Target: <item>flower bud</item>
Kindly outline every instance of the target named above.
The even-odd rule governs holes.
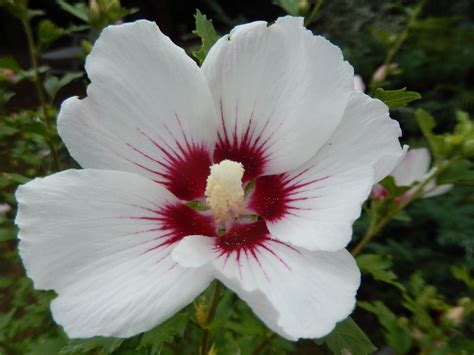
[[[308,13],[310,6],[310,4],[308,0],[300,0],[298,6],[298,11],[299,15],[304,16]]]
[[[354,80],[354,89],[357,91],[365,92],[366,87],[364,82],[361,76],[356,74],[354,77],[353,82]]]
[[[397,63],[392,63],[388,65],[382,65],[374,72],[373,76],[373,80],[376,82],[381,82],[385,81],[388,75],[397,71],[398,67]]]
[[[10,205],[9,205],[5,203],[4,204],[0,204],[0,216],[5,216],[11,209]]]
[[[0,77],[10,82],[14,82],[16,80],[16,76],[15,72],[11,69],[7,68],[2,68],[4,69],[0,69]]]
[[[90,21],[92,24],[99,23],[102,16],[101,15],[101,8],[97,1],[98,0],[90,0],[89,3],[89,17]]]
[[[373,186],[371,194],[372,198],[373,198],[377,201],[381,201],[382,200],[389,195],[389,193],[382,185],[378,184],[377,184]]]
[[[464,318],[465,314],[465,308],[461,306],[457,306],[450,309],[445,313],[445,318],[451,323],[456,326],[459,326],[462,322]]]

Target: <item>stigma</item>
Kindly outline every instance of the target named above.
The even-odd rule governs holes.
[[[232,221],[239,217],[243,210],[244,200],[244,190],[242,184],[244,169],[241,163],[228,160],[224,160],[217,164],[213,164],[210,168],[210,174],[207,179],[207,183],[205,193],[207,205],[212,209],[217,224],[223,225],[227,227]]]

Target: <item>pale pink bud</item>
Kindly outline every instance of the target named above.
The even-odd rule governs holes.
[[[447,311],[445,315],[446,319],[450,321],[453,325],[457,326],[461,324],[464,318],[465,312],[465,308],[461,306],[457,306],[452,308]]]
[[[383,185],[377,184],[372,187],[372,193],[371,191],[372,198],[373,198],[378,201],[380,201],[383,199],[387,196],[388,196],[388,191],[382,186]]]
[[[395,71],[398,67],[397,63],[393,63],[388,65],[382,65],[377,69],[373,75],[373,80],[377,82],[381,82],[385,81],[385,80],[389,74]]]
[[[353,82],[354,80],[354,88],[357,92],[358,91],[364,92],[366,88],[365,84],[361,76],[356,74],[354,77]]]
[[[15,72],[11,69],[7,68],[2,68],[4,69],[0,69],[1,76],[2,76],[6,79],[11,82],[13,82],[16,80],[16,76]]]
[[[7,212],[11,210],[11,208],[8,204],[4,203],[5,204],[0,204],[0,216],[2,216],[6,215]]]

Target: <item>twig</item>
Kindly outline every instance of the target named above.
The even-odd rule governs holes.
[[[311,24],[320,8],[324,2],[324,0],[318,0],[314,6],[313,7],[311,11],[306,17],[304,21],[304,25],[305,27]]]
[[[412,202],[422,196],[424,192],[424,189],[427,184],[438,176],[450,166],[457,159],[453,159],[443,164],[444,163],[440,163],[430,176],[428,176],[417,188],[411,196],[397,205],[397,207],[391,210],[382,217],[377,223],[375,220],[371,220],[367,231],[363,238],[358,242],[356,246],[352,249],[351,253],[354,257],[359,254],[369,241],[371,241],[383,228],[394,216],[406,207]]]
[[[392,46],[388,51],[384,60],[381,67],[385,67],[386,71],[392,62],[395,56],[400,49],[402,45],[406,40],[411,29],[416,23],[418,17],[427,1],[428,0],[421,0],[416,6],[413,11],[410,15],[403,30],[398,34]],[[372,94],[376,88],[377,80],[373,74],[369,86]]]
[[[252,355],[258,355],[271,341],[274,337],[275,335],[274,333],[270,333],[270,334],[266,336],[264,340],[258,345],[252,353]]]
[[[21,20],[27,40],[28,49],[29,51],[31,64],[34,74],[34,83],[38,100],[42,111],[41,119],[46,127],[47,131],[44,135],[45,140],[50,150],[54,168],[56,171],[60,171],[60,164],[56,148],[54,144],[51,140],[48,134],[51,129],[51,124],[48,115],[48,107],[43,88],[38,64],[38,52],[35,44],[31,26],[28,18],[22,18]]]
[[[218,303],[219,303],[221,291],[221,285],[219,281],[215,280],[214,283],[212,296],[211,303],[206,319],[205,325],[207,326],[213,319],[215,315]],[[208,351],[209,339],[210,334],[209,329],[205,328],[202,338],[200,352],[201,355],[206,355]]]

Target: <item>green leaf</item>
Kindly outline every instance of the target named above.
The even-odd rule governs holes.
[[[10,287],[14,282],[14,280],[7,278],[1,277],[0,280],[0,289],[4,289]]]
[[[395,349],[397,354],[405,354],[410,350],[412,341],[410,330],[393,312],[380,301],[377,301],[372,303],[366,302],[359,302],[358,305],[362,308],[376,315],[379,321],[385,330],[384,335],[387,343]]]
[[[58,354],[64,346],[66,340],[63,338],[46,338],[40,337],[38,341],[30,343],[27,351],[25,355],[43,355]]]
[[[138,349],[145,347],[151,348],[147,354],[150,355],[160,354],[162,348],[164,344],[173,342],[175,340],[175,336],[179,336],[182,337],[188,321],[188,315],[185,311],[177,314],[167,321],[163,323],[159,326],[143,334]]]
[[[0,331],[6,329],[9,325],[13,319],[13,317],[16,312],[16,308],[12,308],[8,313],[0,313]]]
[[[23,184],[29,181],[30,179],[26,177],[19,174],[13,173],[0,173],[0,188],[3,188],[9,186]]]
[[[363,355],[370,354],[376,351],[377,349],[371,342],[367,336],[349,316],[347,319],[337,324],[335,329],[327,336],[322,339],[333,353],[343,355],[349,353],[355,355]]]
[[[65,11],[78,18],[87,23],[89,22],[89,10],[85,2],[77,2],[73,5],[68,3],[64,0],[58,0],[57,2],[60,7]]]
[[[135,8],[127,9],[122,6],[119,0],[96,0],[98,1],[91,2],[89,7],[88,20],[91,26],[100,31],[102,29],[108,25],[112,24],[126,16],[135,12],[139,10]]]
[[[425,330],[437,328],[437,320],[434,319],[430,313],[430,310],[436,310],[438,311],[446,309],[446,304],[443,300],[443,296],[439,294],[434,286],[427,284],[422,275],[422,271],[418,271],[410,276],[410,288],[411,294],[415,297],[405,297],[405,301],[403,303],[404,307],[413,313],[414,326]]]
[[[71,72],[73,73],[68,73],[63,76],[64,77],[59,78],[55,76],[51,76],[46,79],[44,83],[44,86],[49,96],[53,99],[61,88],[67,85],[74,80],[79,78],[83,76],[83,73],[79,72]]]
[[[45,15],[45,11],[44,10],[36,9],[27,9],[27,16],[29,20],[33,19],[35,17],[41,16]]]
[[[88,339],[74,339],[70,341],[68,345],[64,346],[60,351],[59,354],[82,353],[90,353],[91,350],[101,350],[107,353],[111,353],[120,347],[124,340],[125,339],[115,338],[95,337]]]
[[[394,178],[394,177],[389,175],[380,182],[380,186],[381,184],[388,192],[390,196],[390,197],[395,198],[402,195],[403,194],[410,189],[410,186],[400,186],[396,185]]]
[[[400,283],[396,281],[398,277],[391,269],[393,264],[391,259],[387,256],[375,254],[366,254],[359,256],[356,260],[358,265],[360,269],[363,273],[368,273],[376,280],[391,284],[397,287],[402,290],[405,290],[404,286]]]
[[[234,309],[233,311],[234,317],[225,321],[220,326],[225,326],[225,328],[230,330],[240,335],[244,336],[248,336],[260,338],[264,337],[268,333],[268,329],[260,320],[256,318],[254,314],[248,306],[242,301],[232,303]]]
[[[436,125],[435,119],[426,111],[422,109],[417,109],[415,112],[415,117],[420,128],[424,136],[427,140],[431,148],[433,155],[438,159],[442,159],[447,155],[449,151],[449,147],[443,137],[433,134],[433,130]]]
[[[375,40],[381,43],[384,47],[389,48],[393,45],[397,37],[396,33],[395,33],[388,31],[381,30],[377,28],[373,27],[374,28],[369,28],[369,32],[371,33]]]
[[[202,43],[200,49],[192,53],[201,65],[210,49],[218,39],[219,37],[217,33],[214,28],[212,20],[209,19],[198,10],[196,10],[195,19],[196,30],[192,32],[197,35],[201,38]]]
[[[457,161],[452,164],[444,171],[438,176],[436,180],[438,185],[447,184],[474,185],[474,162],[464,159]]]
[[[0,7],[4,7],[14,16],[21,20],[27,19],[29,10],[27,9],[26,5],[23,1],[7,0],[0,0]]]
[[[15,97],[15,93],[10,91],[2,92],[0,90],[0,108],[2,104],[6,104],[14,95]]]
[[[399,221],[402,222],[406,222],[408,223],[412,221],[412,219],[409,214],[404,210],[402,210],[398,212],[393,216],[393,220]]]
[[[474,340],[469,339],[461,335],[455,335],[449,339],[449,344],[448,342],[450,352],[448,353],[451,354],[474,354]]]
[[[16,82],[19,82],[26,79],[33,81],[35,79],[36,75],[35,70],[33,69],[29,69],[27,70],[21,70],[17,73]],[[49,70],[49,67],[47,66],[40,66],[38,69],[39,74],[44,73]]]
[[[273,3],[278,6],[285,10],[287,13],[293,16],[297,16],[301,15],[300,11],[300,7],[301,1],[299,0],[274,0]]]
[[[470,289],[474,290],[474,276],[471,276],[469,268],[465,265],[461,265],[457,266],[452,266],[451,271],[453,275],[456,279],[461,281],[465,283]]]
[[[0,57],[0,68],[5,68],[10,69],[16,72],[22,69],[21,68],[20,66],[14,58],[10,56],[6,56],[4,57]]]
[[[406,91],[406,88],[395,90],[385,90],[381,88],[377,88],[374,94],[374,97],[382,101],[390,108],[394,108],[407,105],[410,102],[421,98],[421,95],[419,93],[411,91]]]
[[[51,20],[46,19],[41,21],[38,26],[38,37],[40,50],[43,50],[58,39],[65,34],[65,30],[55,24]]]
[[[16,235],[16,232],[14,228],[0,227],[0,243],[3,242],[15,239]]]
[[[425,136],[428,136],[433,134],[433,129],[435,128],[436,124],[434,117],[432,116],[426,111],[422,109],[417,109],[415,113],[416,117],[416,119],[422,132]]]

